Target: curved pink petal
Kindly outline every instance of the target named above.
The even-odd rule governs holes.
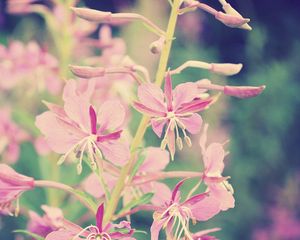
[[[166,220],[167,219],[162,219],[160,220],[154,220],[152,224],[150,229],[151,235],[151,240],[159,240],[159,233],[163,226]]]
[[[166,108],[164,102],[164,96],[163,92],[159,87],[152,83],[148,83],[144,84],[141,84],[138,89],[138,97],[141,103],[150,109],[152,109],[159,112],[165,112],[166,110]]]
[[[97,115],[98,119],[98,123],[100,126],[100,128],[98,132],[101,132],[108,129],[113,130],[120,128],[123,125],[125,118],[126,113],[124,108],[119,101],[115,100],[111,100],[104,102],[100,107]]]
[[[93,86],[94,86],[93,81],[89,81],[89,84],[87,85],[87,89],[79,89],[79,85],[76,81],[72,80],[69,80],[66,84],[64,88],[63,98],[65,103],[64,105],[64,109],[69,118],[71,119],[80,125],[80,127],[84,129],[85,131],[89,133],[91,128],[90,125],[90,114],[89,116],[90,99],[92,94]]]
[[[190,208],[194,217],[199,221],[206,221],[208,220],[220,212],[220,204],[218,199],[212,196],[209,196],[195,204],[191,205]]]
[[[158,111],[157,111],[146,106],[141,103],[137,102],[133,102],[133,107],[138,111],[145,114],[150,116],[153,117],[162,117],[166,116],[166,113]]]
[[[155,134],[160,138],[162,135],[163,129],[165,125],[168,121],[169,120],[161,120],[151,119],[151,122],[152,128]]]
[[[192,134],[196,134],[197,133],[201,130],[202,122],[203,122],[201,116],[199,114],[195,113],[191,115],[193,116],[187,117],[181,117],[179,118],[182,123],[183,123],[186,128],[186,130]]]
[[[160,148],[154,147],[147,147],[143,154],[147,155],[143,163],[140,167],[139,171],[142,172],[154,172],[163,170],[168,164],[169,162],[169,155],[167,151]]]
[[[168,111],[172,111],[173,110],[172,97],[172,81],[170,73],[168,72],[166,77],[165,79],[164,92],[167,105],[167,109]]]
[[[227,189],[226,189],[222,183],[218,183],[220,184],[210,184],[209,187],[210,192],[212,196],[219,200],[221,210],[224,211],[228,210],[230,208],[234,208],[235,204],[235,200],[232,193]]]
[[[163,183],[157,182],[152,182],[152,187],[154,194],[153,198],[151,199],[151,203],[156,206],[161,206],[165,204],[170,198],[172,194],[171,191],[167,185]]]
[[[74,238],[75,234],[67,230],[62,230],[64,229],[52,232],[46,236],[45,240],[67,240],[71,239],[78,240],[82,239],[78,237]]]
[[[185,83],[177,85],[173,92],[173,95],[174,107],[176,111],[183,103],[187,103],[192,101],[192,100],[198,96],[198,91],[197,84],[195,83],[187,82],[189,83]]]
[[[97,143],[103,154],[105,158],[114,164],[119,166],[123,166],[126,163],[130,156],[130,152],[128,144],[124,143],[122,143],[119,141],[108,141],[110,142],[105,142]]]
[[[203,159],[205,167],[205,172],[207,176],[216,176],[216,177],[220,176],[224,169],[224,162],[225,152],[223,148],[223,145],[219,143],[213,143],[209,145],[204,154],[204,155]]]
[[[58,153],[65,153],[85,136],[84,133],[79,131],[76,127],[66,123],[64,123],[57,118],[52,112],[48,111],[36,117],[35,124],[44,135],[47,142],[52,150]]]

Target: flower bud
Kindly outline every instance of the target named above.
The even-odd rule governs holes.
[[[150,47],[150,51],[154,54],[158,54],[161,53],[163,46],[165,42],[165,37],[162,37],[157,40],[151,43]]]
[[[241,14],[233,8],[230,4],[226,3],[227,4],[223,4],[223,9],[226,13],[230,15],[239,17],[243,18]],[[252,30],[251,26],[249,24],[245,23],[246,24],[241,25],[239,28],[247,30]]]
[[[72,73],[77,76],[83,78],[91,78],[104,76],[106,71],[105,72],[105,68],[100,67],[96,67],[80,66],[76,66],[70,65],[69,67]]]
[[[243,66],[242,64],[229,64],[231,63],[219,64],[213,63],[212,62],[210,71],[215,73],[224,75],[229,76],[234,75],[240,72]]]
[[[88,21],[99,22],[106,22],[110,20],[112,15],[112,13],[111,12],[107,12],[101,11],[85,8],[73,8],[75,7],[71,8],[77,16],[84,19]]]
[[[215,14],[215,18],[220,21],[224,24],[229,27],[235,28],[239,28],[241,27],[245,24],[251,21],[249,20],[251,19],[246,19],[240,16],[235,16],[227,14],[224,13],[219,11]]]
[[[242,86],[225,86],[224,89],[224,94],[229,95],[227,96],[232,96],[240,98],[248,98],[255,97],[262,93],[262,92],[265,88],[265,85],[263,85],[258,87]]]

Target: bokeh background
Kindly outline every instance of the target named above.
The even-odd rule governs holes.
[[[222,227],[222,231],[216,234],[220,239],[229,240],[238,239],[251,240],[300,240],[299,200],[300,196],[300,147],[300,127],[299,123],[300,113],[300,66],[300,33],[299,29],[300,19],[300,5],[298,0],[278,0],[274,1],[262,0],[233,0],[229,2],[245,16],[251,18],[252,32],[228,28],[216,21],[210,16],[200,11],[181,16],[169,65],[175,67],[190,59],[217,62],[244,63],[244,68],[239,75],[226,79],[199,71],[188,70],[175,79],[176,83],[183,81],[194,81],[207,77],[221,83],[227,82],[233,85],[267,85],[266,91],[255,99],[240,100],[223,96],[216,107],[209,110],[204,116],[206,121],[210,122],[212,139],[223,141],[230,138],[229,150],[231,154],[227,159],[226,174],[231,176],[231,182],[235,190],[236,206],[233,210],[220,214],[200,227]],[[6,14],[6,0],[0,0],[0,44],[6,44],[12,39],[19,39],[25,42],[34,39],[41,41],[45,40],[45,25],[42,19],[34,14],[18,16]],[[165,26],[169,10],[166,0],[86,0],[81,2],[91,8],[108,11],[135,11],[145,15],[161,26]],[[137,62],[148,67],[154,73],[158,58],[148,53],[148,45],[155,39],[139,25],[132,25],[114,29],[114,34],[125,38],[129,54]],[[31,143],[22,143],[21,156],[15,168],[36,177],[41,175],[36,163],[39,159]],[[0,240],[14,240],[12,230],[24,227],[26,224],[23,218],[0,217]],[[169,169],[190,169],[199,165],[199,150],[195,145],[192,151],[184,153],[171,165]],[[36,190],[34,196],[26,196],[24,201],[28,201],[34,210],[39,211],[38,206],[42,203],[47,203],[49,194]],[[138,222],[133,218],[134,226],[145,230],[151,223],[151,216],[140,213]],[[158,145],[157,139],[147,131],[147,145]],[[84,213],[78,210],[76,214],[66,207],[70,219]],[[203,1],[219,9],[218,1]],[[175,182],[169,181],[171,187]],[[144,236],[139,239],[150,239]],[[28,115],[34,114],[28,111]]]

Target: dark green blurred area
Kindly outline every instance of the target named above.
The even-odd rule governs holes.
[[[274,203],[275,189],[285,184],[287,177],[300,172],[300,151],[299,147],[300,137],[300,127],[299,123],[300,113],[300,79],[300,33],[299,29],[300,17],[300,5],[298,0],[279,0],[275,1],[261,0],[244,0],[238,1],[230,0],[232,5],[247,17],[251,18],[251,24],[253,31],[247,32],[237,29],[230,29],[215,21],[209,16],[202,18],[202,30],[197,39],[189,42],[179,33],[171,58],[170,66],[176,67],[188,59],[221,62],[243,63],[244,67],[242,73],[226,81],[228,85],[260,85],[264,84],[268,87],[262,95],[254,99],[240,100],[226,97],[225,101],[229,101],[230,107],[222,110],[222,114],[214,118],[209,115],[205,116],[212,121],[220,121],[222,126],[230,130],[230,156],[225,175],[231,176],[231,182],[235,190],[236,208],[223,213],[204,224],[200,224],[201,228],[210,227],[222,227],[222,231],[216,235],[222,240],[241,239],[246,240],[251,239],[254,229],[268,224],[267,208]],[[3,14],[0,20],[1,27],[0,42],[6,42],[7,37],[10,38],[21,19]],[[38,177],[24,162],[33,161],[37,158],[32,148],[23,146],[22,150],[25,160],[21,159],[17,167],[25,173]],[[105,1],[87,0],[86,4],[91,7],[106,10],[117,11],[120,1]],[[10,232],[15,228],[24,228],[24,219],[20,219],[21,225],[16,227],[16,219],[8,218],[4,220],[5,231],[0,230],[0,239],[10,240]],[[195,80],[211,76],[194,71],[188,71],[182,75],[182,79]],[[147,214],[140,214],[138,223],[133,219],[134,226],[144,228],[151,224],[151,220]],[[169,168],[182,169],[189,169],[186,163],[181,161],[176,165]],[[147,134],[150,140],[147,144],[155,143],[156,139]],[[33,198],[31,203],[34,209],[38,211],[37,206]],[[217,6],[217,1],[202,1]],[[4,10],[4,2],[0,0],[0,5]],[[174,181],[169,184],[174,185]]]

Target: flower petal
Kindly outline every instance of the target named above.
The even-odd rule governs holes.
[[[168,111],[172,111],[173,110],[172,101],[172,81],[170,73],[168,72],[166,77],[165,79],[164,92],[167,105],[167,109]]]
[[[181,117],[179,118],[182,123],[183,123],[189,133],[190,132],[191,134],[195,134],[199,132],[201,128],[202,124],[202,119],[200,115],[196,113],[195,113],[191,115],[193,116],[187,117]]]
[[[138,97],[141,103],[150,109],[160,112],[165,112],[166,110],[166,108],[164,104],[164,96],[163,92],[159,87],[152,83],[147,83],[145,84],[141,84],[138,89]]]
[[[100,125],[100,129],[97,131],[100,132],[100,133],[105,130],[109,129],[110,130],[114,130],[118,129],[123,125],[125,118],[126,113],[124,108],[118,100],[108,100],[101,105],[98,111],[97,118],[98,116],[98,124]]]
[[[164,224],[166,219],[162,219],[160,220],[154,220],[151,226],[150,233],[151,231],[151,240],[159,240],[159,233],[162,228]]]
[[[205,152],[203,159],[205,167],[206,175],[209,176],[217,176],[215,177],[221,176],[222,173],[224,169],[224,162],[225,152],[223,148],[223,145],[219,143],[213,143],[209,145]]]
[[[160,148],[154,147],[148,147],[144,152],[145,155],[146,153],[146,157],[143,163],[140,167],[139,171],[142,172],[154,172],[163,170],[168,164],[169,162],[169,155],[167,151]]]
[[[154,117],[164,117],[166,114],[164,112],[160,112],[152,109],[138,102],[134,102],[133,105],[133,106],[136,110],[140,112],[148,115]]]
[[[198,96],[198,88],[196,83],[188,82],[189,83],[185,83],[177,85],[173,92],[173,96],[174,106],[175,110],[176,110],[181,107],[182,104],[190,102]]]
[[[163,129],[168,120],[161,120],[151,119],[151,122],[152,128],[155,134],[160,138],[162,135]]]
[[[103,154],[105,158],[114,164],[119,166],[123,166],[126,163],[130,156],[130,152],[129,149],[128,144],[124,143],[122,143],[119,141],[108,141],[110,142],[105,142],[97,143]]]

